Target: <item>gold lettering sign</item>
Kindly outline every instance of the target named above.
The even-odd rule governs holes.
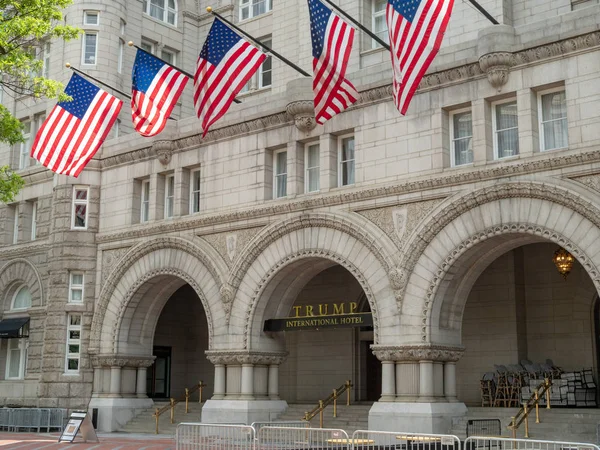
[[[311,305],[299,306],[294,306],[293,309],[294,314],[293,318],[326,316],[330,315],[337,315],[356,314],[358,309],[358,304],[354,302],[345,303],[333,303],[330,309],[330,304],[319,304],[315,306]]]

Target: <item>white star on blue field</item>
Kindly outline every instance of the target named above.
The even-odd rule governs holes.
[[[311,32],[313,55],[314,59],[319,59],[322,53],[324,45],[326,28],[330,18],[332,11],[325,6],[320,0],[308,0],[311,24]]]
[[[72,99],[72,101],[61,102],[57,103],[60,107],[81,120],[84,116],[97,93],[100,89],[82,77],[75,73],[74,73],[65,90],[65,94],[69,95]]]
[[[227,52],[242,39],[221,21],[219,19],[215,19],[200,54],[201,58],[208,61],[211,65],[216,66],[219,64]]]
[[[132,72],[132,89],[136,91],[146,93],[155,77],[157,73],[161,70],[165,63],[152,55],[138,49]]]
[[[423,0],[387,0],[393,6],[396,11],[400,14],[408,21],[412,23],[413,21],[419,6]]]

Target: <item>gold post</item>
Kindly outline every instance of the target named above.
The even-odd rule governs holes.
[[[201,379],[199,382],[199,403],[202,403],[203,391],[203,386],[204,388],[203,382]]]
[[[538,424],[540,423],[539,416],[539,394],[537,390],[535,392],[535,401],[536,419],[536,424]]]
[[[513,415],[511,422],[511,427],[512,431],[513,439],[516,439],[516,431],[515,422],[515,418]]]
[[[187,388],[185,388],[185,395],[186,411],[185,409],[186,414],[189,413],[189,389]]]
[[[320,420],[320,428],[322,428],[324,427],[324,423],[323,410],[324,409],[323,404],[323,400],[319,400],[319,404],[320,412],[319,410]]]
[[[351,397],[350,388],[352,387],[350,379],[346,381],[347,400],[347,406],[350,406],[350,395]]]
[[[155,414],[154,414],[156,421],[156,426],[155,433],[158,434],[159,434],[159,408],[155,408]]]
[[[333,408],[333,417],[336,418],[337,416],[337,389],[333,389],[333,399],[334,403]]]
[[[529,438],[529,434],[528,417],[528,412],[527,403],[525,403],[524,406],[524,412],[525,430],[525,438]]]
[[[547,405],[546,407],[547,409],[551,409],[551,405],[550,398],[551,397],[550,392],[551,384],[549,379],[547,378],[545,378],[546,396]]]
[[[170,401],[171,407],[170,412],[171,424],[175,423],[174,422],[174,415],[175,399],[171,398]]]

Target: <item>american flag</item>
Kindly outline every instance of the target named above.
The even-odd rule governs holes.
[[[404,115],[417,88],[422,78],[438,51],[451,15],[454,0],[388,0],[386,14],[391,50],[394,76],[393,81],[393,95],[397,109]]]
[[[203,137],[207,133],[210,126],[225,114],[237,94],[254,74],[266,58],[266,54],[242,39],[216,17],[198,59],[194,82],[194,103],[198,118],[202,121]]]
[[[131,102],[133,123],[135,130],[144,136],[154,136],[163,130],[170,115],[185,87],[188,80],[187,76],[145,51],[138,50],[133,68],[132,79],[132,97]]]
[[[116,119],[122,106],[122,101],[102,90],[75,73],[74,73],[65,90],[66,94],[72,97],[72,101],[60,102],[55,106],[38,131],[31,150],[31,156],[56,173],[77,177],[102,144]]]
[[[355,88],[345,77],[349,57],[351,52],[355,30],[327,7],[319,0],[308,0],[310,14],[313,61],[313,82],[315,117],[317,123],[322,124],[350,106],[357,100],[358,94]]]

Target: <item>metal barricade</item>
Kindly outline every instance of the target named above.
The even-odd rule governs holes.
[[[461,450],[461,440],[456,436],[452,435],[430,434],[407,432],[385,432],[379,431],[357,430],[352,434],[352,449],[361,450],[401,449],[406,450]]]
[[[263,426],[258,433],[256,446],[256,450],[291,450],[310,449],[312,448],[322,450],[348,450],[352,449],[352,444],[347,434],[344,430],[334,429],[310,428]]]
[[[10,426],[10,409],[8,408],[0,408],[0,430],[3,431],[8,431]]]
[[[285,421],[263,422],[253,422],[251,425],[255,432],[255,436],[257,436],[260,429],[266,426],[273,427],[280,427],[303,428],[310,428],[310,422],[305,421],[301,420],[302,421]]]
[[[465,439],[465,450],[486,449],[509,450],[600,450],[600,446],[590,443],[581,443],[554,441],[550,441],[527,439],[500,438],[490,437],[481,437],[473,436]]]
[[[9,429],[12,431],[19,431],[23,430],[28,431],[35,431],[39,432],[40,426],[41,410],[36,408],[15,408],[10,410],[9,425]]]
[[[473,419],[467,421],[466,437],[475,436],[479,436],[498,437],[502,436],[501,423],[500,419]]]
[[[224,425],[192,423],[181,423],[177,426],[176,433],[176,450],[254,450],[254,430],[251,426],[237,425]]]

